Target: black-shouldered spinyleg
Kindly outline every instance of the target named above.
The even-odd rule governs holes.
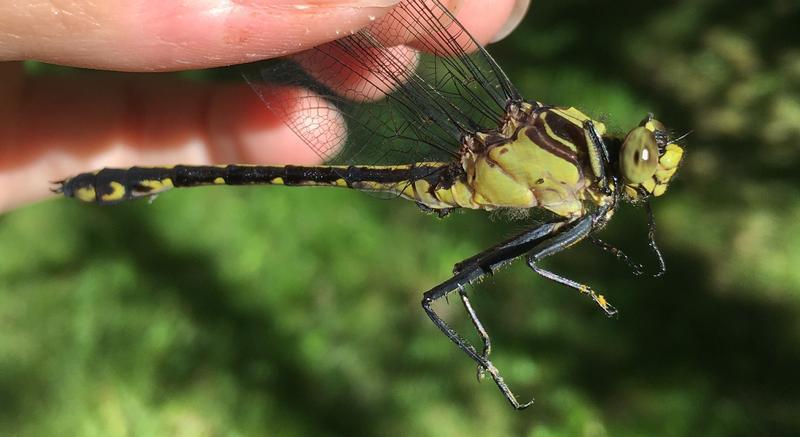
[[[649,200],[664,194],[681,161],[684,149],[670,131],[650,114],[624,136],[607,133],[604,125],[574,108],[555,107],[523,99],[494,60],[436,0],[405,0],[384,18],[356,34],[244,75],[270,110],[283,119],[302,140],[332,165],[308,166],[269,166],[247,165],[138,167],[84,173],[60,182],[54,191],[89,202],[110,203],[154,195],[171,188],[207,185],[270,185],[342,187],[402,197],[416,202],[422,209],[444,216],[457,207],[489,211],[501,209],[539,209],[551,218],[454,266],[454,276],[424,293],[422,303],[424,310],[440,330],[478,364],[479,377],[488,372],[512,406],[521,409],[531,404],[518,402],[489,358],[491,348],[489,337],[466,295],[464,288],[523,256],[534,272],[587,295],[609,316],[617,312],[604,298],[588,286],[543,269],[538,262],[587,238],[626,262],[638,274],[644,269],[594,234],[608,223],[621,201],[644,206],[649,216],[649,243],[659,259],[659,275],[665,268],[654,239],[655,226]],[[431,303],[456,291],[482,341],[480,352],[444,322],[433,309]],[[267,93],[273,82],[304,92],[285,93],[279,98]],[[413,50],[386,45],[406,41],[432,55],[419,57]],[[415,70],[403,67],[420,64]]]

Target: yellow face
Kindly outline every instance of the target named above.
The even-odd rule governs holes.
[[[624,185],[624,191],[631,200],[638,200],[642,198],[642,189],[647,195],[660,196],[665,192],[670,181],[676,172],[683,155],[683,148],[669,138],[669,133],[661,122],[649,116],[640,125],[628,133],[620,149],[619,158],[620,172]]]

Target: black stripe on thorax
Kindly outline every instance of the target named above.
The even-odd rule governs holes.
[[[587,149],[587,142],[586,133],[583,127],[577,125],[572,121],[555,112],[548,112],[545,122],[550,128],[555,135],[575,145],[578,153]]]
[[[525,132],[529,139],[546,151],[577,166],[580,166],[577,155],[571,148],[566,146],[556,139],[550,137],[547,132],[545,127],[545,123],[542,117],[537,117],[533,125],[533,129],[526,129]]]

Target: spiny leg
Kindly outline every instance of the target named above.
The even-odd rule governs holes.
[[[618,259],[625,263],[632,271],[634,275],[638,276],[644,274],[644,267],[642,264],[634,262],[631,258],[620,249],[609,243],[593,236],[590,236],[590,241],[601,248],[603,250],[613,255]]]
[[[541,268],[536,264],[536,260],[532,257],[528,257],[527,262],[530,267],[537,273],[546,278],[575,289],[584,294],[588,294],[597,305],[604,311],[607,316],[611,317],[617,314],[617,310],[607,301],[603,295],[597,293],[590,287]]]
[[[478,375],[489,373],[497,386],[512,406],[517,409],[523,409],[532,404],[533,400],[521,405],[500,375],[498,370],[488,358],[491,348],[489,337],[478,318],[464,291],[464,287],[496,271],[529,251],[543,241],[547,240],[562,231],[567,222],[554,222],[544,224],[524,232],[485,251],[456,264],[453,276],[425,293],[422,300],[423,309],[436,326],[460,349],[478,364]],[[445,297],[454,291],[458,291],[471,320],[483,342],[483,353],[479,354],[476,349],[445,322],[432,308],[433,302]]]
[[[505,382],[497,369],[489,360],[478,354],[475,348],[444,321],[433,309],[431,305],[436,300],[454,291],[461,289],[465,285],[486,274],[473,269],[468,272],[464,272],[435,287],[424,294],[422,302],[423,309],[435,325],[453,342],[464,352],[478,364],[479,368],[490,374],[495,383],[504,396],[515,409],[520,410],[528,407],[533,403],[533,399],[526,403],[522,404],[518,401]],[[467,279],[471,276],[475,277],[471,280]]]
[[[617,311],[602,295],[598,294],[588,286],[566,278],[544,269],[538,266],[538,262],[545,257],[555,254],[569,247],[590,236],[592,229],[592,222],[594,218],[590,216],[578,221],[575,225],[556,235],[541,242],[528,253],[526,259],[528,265],[537,273],[544,277],[577,290],[590,296],[593,300],[609,317],[615,315]]]
[[[654,215],[649,201],[645,203],[645,208],[648,218],[648,243],[655,255],[659,266],[657,271],[653,275],[653,277],[658,277],[666,273],[666,265],[662,254],[655,240],[655,235],[656,231]]]
[[[459,287],[458,291],[465,309],[483,344],[483,349],[481,355],[482,358],[487,361],[491,351],[491,341],[488,333],[483,326],[470,302],[465,290]],[[484,378],[486,369],[480,364],[477,367],[477,378],[479,381]]]
[[[662,254],[655,241],[655,224],[653,212],[649,202],[645,202],[645,208],[648,218],[648,244],[655,255],[658,266],[657,270],[650,274],[654,277],[662,276],[666,271],[666,265]],[[619,248],[594,236],[589,236],[590,241],[598,246],[605,251],[612,254],[618,259],[622,261],[631,268],[634,274],[638,276],[644,274],[646,271],[643,264],[635,262]]]

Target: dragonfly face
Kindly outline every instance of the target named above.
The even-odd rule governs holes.
[[[624,184],[624,192],[631,201],[640,201],[649,196],[657,197],[664,194],[682,159],[683,149],[678,143],[670,138],[669,133],[663,124],[649,115],[635,128],[629,132],[623,142],[619,152],[619,171]]]

